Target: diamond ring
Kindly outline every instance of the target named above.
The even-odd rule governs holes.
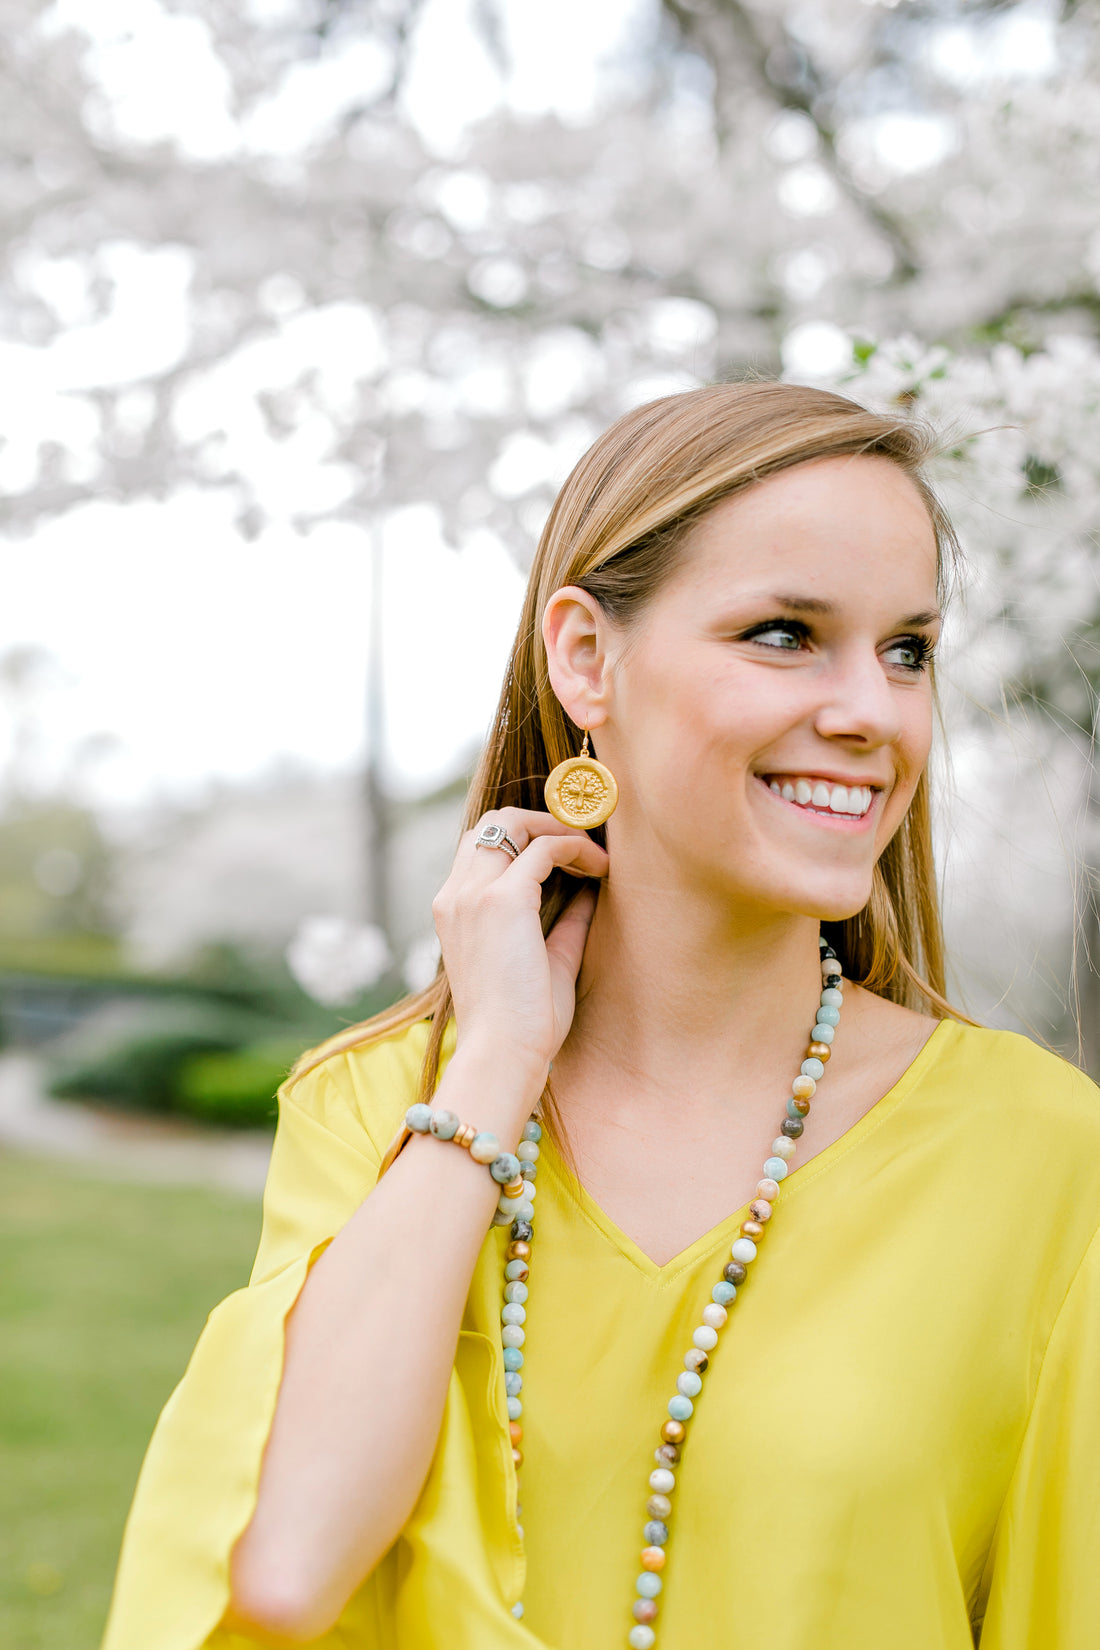
[[[475,840],[475,847],[487,847],[503,849],[513,860],[519,856],[520,850],[513,840],[507,833],[502,825],[492,824],[485,824]]]

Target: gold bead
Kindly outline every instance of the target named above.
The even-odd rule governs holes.
[[[664,1442],[677,1445],[682,1443],[686,1435],[686,1430],[683,1423],[669,1418],[661,1427],[661,1437]]]
[[[514,1464],[517,1470],[523,1465],[523,1455],[521,1450],[516,1446],[512,1451],[512,1456]]]
[[[516,1259],[529,1260],[531,1253],[531,1248],[527,1242],[520,1240],[515,1240],[508,1245],[506,1253],[507,1259]]]
[[[518,1199],[522,1194],[526,1183],[521,1175],[504,1185],[503,1191],[506,1196],[512,1199]]]
[[[467,1123],[460,1123],[453,1138],[454,1143],[468,1150],[477,1133],[476,1127]]]
[[[810,1042],[808,1050],[808,1056],[819,1059],[822,1063],[826,1063],[829,1059],[831,1054],[831,1048],[828,1044],[817,1042]]]
[[[759,1221],[754,1219],[749,1219],[742,1223],[740,1229],[741,1235],[749,1238],[755,1241],[762,1237],[764,1230],[763,1224]]]

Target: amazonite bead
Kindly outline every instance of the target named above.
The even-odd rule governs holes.
[[[500,1143],[496,1136],[487,1131],[476,1134],[469,1148],[470,1154],[474,1161],[487,1165],[491,1164],[501,1153]]]
[[[840,1024],[840,1015],[838,1007],[830,1006],[824,1006],[818,1009],[817,1018],[818,1023],[827,1024],[835,1028]]]
[[[664,1580],[657,1574],[650,1571],[643,1571],[638,1577],[636,1583],[636,1590],[640,1596],[647,1598],[656,1598],[662,1590]]]
[[[683,1395],[689,1398],[696,1398],[702,1390],[702,1379],[698,1374],[692,1371],[685,1371],[677,1377],[677,1389]]]
[[[793,1156],[797,1148],[795,1142],[780,1134],[773,1140],[771,1148],[772,1155],[788,1160]]]
[[[531,1182],[526,1182],[525,1185],[523,1195],[527,1201],[533,1203],[537,1195],[538,1187]]]
[[[506,1369],[505,1380],[505,1392],[508,1397],[517,1397],[522,1390],[523,1384],[522,1377],[516,1372]]]
[[[520,1174],[527,1181],[532,1182],[536,1179],[539,1165],[535,1162],[529,1162],[525,1161],[520,1164]]]
[[[443,1141],[452,1140],[460,1125],[460,1120],[454,1112],[444,1109],[433,1113],[430,1125],[430,1132],[437,1138]]]
[[[498,1210],[503,1213],[515,1216],[515,1212],[519,1200],[510,1196],[507,1192],[502,1192],[498,1199]]]
[[[704,1308],[702,1314],[702,1321],[705,1326],[718,1330],[724,1327],[728,1318],[728,1314],[724,1306],[712,1302]]]
[[[645,1625],[636,1625],[630,1631],[627,1642],[631,1650],[652,1650],[656,1642],[656,1636],[652,1628]]]
[[[757,1252],[756,1244],[752,1239],[744,1237],[738,1237],[731,1246],[731,1253],[732,1259],[746,1265],[750,1263],[755,1259]]]
[[[510,1281],[523,1281],[529,1274],[529,1268],[525,1260],[517,1258],[508,1262],[505,1267],[505,1277]]]
[[[822,991],[820,999],[821,1006],[839,1010],[843,1005],[843,993],[840,989],[833,987],[827,987]]]
[[[813,1056],[804,1060],[800,1068],[802,1074],[817,1081],[824,1077],[824,1064],[818,1059]]]
[[[530,1197],[530,1192],[534,1190],[525,1181],[525,1193],[521,1198],[512,1202],[512,1211],[514,1219],[520,1221],[530,1221],[534,1213],[534,1205]]]
[[[785,1178],[788,1172],[787,1162],[782,1158],[777,1156],[768,1158],[763,1165],[765,1175],[777,1182]]]
[[[536,1143],[540,1141],[542,1137],[542,1128],[535,1120],[530,1120],[524,1124],[522,1135],[522,1139],[527,1142],[532,1142]]]
[[[406,1126],[415,1132],[422,1134],[429,1132],[433,1115],[431,1107],[425,1103],[417,1103],[410,1107],[406,1113],[405,1120]]]
[[[507,1324],[524,1324],[526,1317],[526,1309],[521,1303],[506,1303],[502,1309],[502,1323]]]
[[[505,1347],[503,1354],[504,1366],[507,1371],[519,1371],[524,1365],[524,1354],[519,1348]]]
[[[811,1036],[811,1041],[816,1041],[831,1045],[834,1039],[836,1028],[833,1024],[819,1020],[815,1023]]]
[[[718,1339],[717,1330],[705,1325],[695,1329],[692,1336],[693,1344],[702,1351],[709,1352],[716,1347]]]
[[[520,1173],[520,1163],[518,1157],[509,1153],[501,1153],[490,1165],[490,1173],[493,1179],[504,1186],[517,1178]]]
[[[666,1468],[657,1467],[651,1472],[649,1478],[649,1485],[654,1492],[669,1495],[674,1491],[676,1482],[674,1473]]]
[[[511,1613],[517,1619],[522,1619],[524,1612],[524,1606],[522,1601],[518,1601],[512,1606]]]
[[[679,1393],[668,1401],[668,1413],[672,1419],[683,1422],[688,1420],[694,1412],[694,1406],[690,1398]]]
[[[720,1282],[712,1288],[712,1298],[718,1305],[728,1306],[735,1300],[737,1291],[733,1284],[726,1282]]]
[[[518,1325],[508,1324],[503,1327],[501,1335],[502,1346],[517,1348],[523,1346],[525,1339],[525,1330]]]
[[[535,1141],[524,1138],[517,1147],[516,1156],[522,1162],[534,1163],[538,1161],[540,1154],[540,1147]]]
[[[508,1416],[511,1421],[518,1421],[522,1414],[522,1404],[518,1396],[510,1395],[506,1399]]]
[[[504,1299],[509,1302],[517,1302],[521,1304],[527,1301],[529,1294],[528,1284],[516,1281],[507,1283],[504,1290]]]
[[[651,1520],[644,1525],[643,1538],[646,1545],[663,1547],[667,1544],[669,1537],[669,1530],[667,1524],[658,1520]]]

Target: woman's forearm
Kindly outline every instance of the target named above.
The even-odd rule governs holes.
[[[336,1620],[348,1599],[396,1539],[416,1503],[435,1448],[468,1289],[500,1189],[467,1152],[417,1135],[314,1266],[287,1324],[286,1359],[254,1516],[234,1551],[231,1566],[231,1620],[292,1644],[316,1637]],[[498,1136],[504,1150],[512,1150],[545,1079],[545,1069],[503,1068],[499,1058],[460,1050],[444,1074],[435,1102]]]

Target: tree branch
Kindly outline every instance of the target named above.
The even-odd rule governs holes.
[[[801,112],[813,123],[819,138],[825,163],[838,188],[889,245],[895,262],[895,280],[908,281],[918,275],[920,267],[916,250],[899,221],[858,187],[837,151],[835,128],[823,117],[822,104],[832,101],[833,94],[803,47],[781,23],[774,42],[764,39],[757,22],[740,0],[713,0],[707,11],[694,9],[682,0],[661,0],[663,10],[673,21],[685,42],[696,47],[711,65],[720,91],[726,74],[723,54],[714,37],[715,29],[728,22],[742,46],[744,57],[761,86],[774,98],[779,107]]]

